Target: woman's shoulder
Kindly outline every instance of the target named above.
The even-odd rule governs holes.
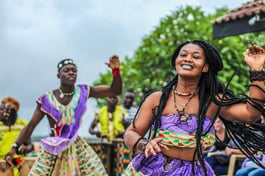
[[[152,100],[157,100],[155,99],[160,100],[160,98],[162,94],[162,92],[161,91],[157,91],[152,93],[147,97],[147,99]]]
[[[146,103],[156,105],[159,103],[161,95],[162,95],[162,92],[161,91],[157,91],[155,92],[154,92],[147,96],[145,100]]]

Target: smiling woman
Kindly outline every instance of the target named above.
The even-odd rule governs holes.
[[[176,69],[177,75],[160,91],[155,92],[144,98],[140,106],[133,122],[127,129],[124,136],[125,143],[131,150],[137,154],[131,162],[123,175],[182,175],[211,176],[216,175],[209,164],[203,159],[203,150],[215,143],[215,131],[212,125],[218,115],[227,127],[230,137],[232,136],[243,149],[247,155],[251,157],[258,150],[264,151],[265,141],[253,133],[253,128],[265,132],[264,127],[258,127],[258,124],[250,125],[252,128],[243,128],[245,122],[250,122],[259,117],[261,113],[265,113],[263,108],[265,100],[264,82],[265,78],[265,71],[262,70],[265,60],[265,53],[263,49],[255,45],[246,50],[245,60],[250,69],[251,74],[250,78],[251,84],[249,94],[246,98],[237,97],[221,83],[217,79],[218,72],[222,70],[223,66],[221,58],[217,50],[210,44],[204,41],[198,40],[191,40],[183,43],[177,47],[171,59],[172,66]],[[148,130],[150,132],[148,138],[145,137]],[[245,137],[246,134],[251,134],[251,138]],[[260,76],[253,75],[253,72],[257,73]],[[237,123],[233,121],[241,121],[241,123]]]
[[[23,130],[18,137],[12,148],[6,156],[7,163],[11,164],[13,157],[16,152],[16,148],[23,144],[25,140],[30,138],[34,129],[44,117],[46,115],[49,121],[50,131],[49,137],[44,138],[40,140],[41,150],[36,161],[33,166],[29,175],[86,175],[90,174],[95,175],[107,175],[107,174],[100,160],[97,155],[89,145],[77,134],[81,123],[81,120],[87,108],[86,103],[88,98],[92,97],[97,98],[102,98],[108,96],[116,96],[120,94],[122,90],[122,83],[119,66],[120,66],[119,60],[117,56],[112,56],[107,64],[112,70],[113,74],[113,78],[111,86],[105,86],[103,85],[95,87],[83,84],[76,85],[77,71],[77,67],[72,59],[65,59],[59,62],[57,66],[58,71],[57,76],[60,81],[60,88],[49,91],[41,96],[37,100],[37,106],[32,118],[27,126]]]

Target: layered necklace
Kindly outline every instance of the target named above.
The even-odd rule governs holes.
[[[61,99],[65,97],[63,96],[70,96],[74,94],[76,89],[75,89],[71,92],[70,93],[66,93],[62,92],[62,90],[60,88],[58,89],[60,94],[59,95],[59,96]]]
[[[172,86],[174,87],[171,89],[173,89],[174,97],[174,102],[175,108],[178,113],[180,117],[181,122],[182,121],[186,121],[185,110],[186,106],[189,104],[193,97],[195,97],[199,89],[198,89],[193,92],[187,93],[183,93],[176,91],[176,86]],[[178,109],[177,106],[176,99],[176,95],[183,96],[185,97],[190,96],[188,100],[183,106],[182,110]]]

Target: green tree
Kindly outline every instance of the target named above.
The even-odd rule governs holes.
[[[236,70],[240,71],[232,80],[229,86],[236,94],[242,92],[246,93],[246,87],[249,83],[248,74],[248,68],[244,62],[244,52],[249,45],[254,44],[264,47],[265,43],[260,42],[265,40],[264,32],[256,33],[252,33],[215,40],[212,39],[212,24],[211,22],[226,13],[229,10],[225,8],[216,9],[215,14],[207,14],[202,11],[200,7],[195,7],[188,6],[184,7],[179,7],[169,15],[161,19],[160,24],[151,34],[144,37],[142,43],[131,58],[127,57],[121,62],[122,75],[124,86],[124,90],[131,89],[135,89],[138,103],[142,98],[142,96],[150,91],[161,90],[162,87],[176,75],[175,71],[171,66],[171,56],[178,45],[187,40],[199,39],[208,41],[215,46],[220,53],[223,59],[224,69],[219,74],[219,80],[225,84],[226,84]],[[99,80],[93,83],[94,85],[109,84],[112,77],[111,72],[107,72],[106,74],[101,74]],[[102,102],[98,101],[100,105]]]

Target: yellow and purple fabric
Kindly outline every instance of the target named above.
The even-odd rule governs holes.
[[[147,158],[145,158],[144,154],[137,154],[124,172],[123,175],[159,175],[193,175],[192,171],[193,163],[192,161],[187,161],[181,160],[174,158],[170,158],[166,156],[162,153],[158,153],[156,157],[152,155]],[[196,147],[196,140],[195,135],[197,128],[198,116],[193,114],[186,114],[187,118],[185,121],[181,120],[179,114],[170,114],[161,116],[161,125],[157,132],[158,132],[157,137],[162,137],[163,139],[162,143],[166,145],[180,147],[188,147],[192,148]],[[203,132],[209,131],[206,135],[202,136],[201,142],[203,146],[207,146],[212,145],[215,141],[215,131],[211,121],[208,117],[204,117]],[[196,176],[206,176],[203,168],[197,160],[194,164],[194,170]],[[206,162],[205,163],[207,171],[207,176],[213,176],[214,172]]]
[[[57,100],[52,91],[50,91],[38,98],[37,101],[41,106],[41,110],[46,114],[50,116],[56,123],[55,129],[55,136],[41,139],[40,144],[42,148],[37,160],[36,160],[29,175],[54,175],[58,176],[73,175],[92,175],[96,173],[102,175],[107,175],[107,174],[100,160],[96,154],[90,146],[77,134],[79,129],[82,117],[86,110],[86,102],[88,98],[89,94],[89,89],[88,85],[78,85],[71,101],[68,105],[63,105]]]

